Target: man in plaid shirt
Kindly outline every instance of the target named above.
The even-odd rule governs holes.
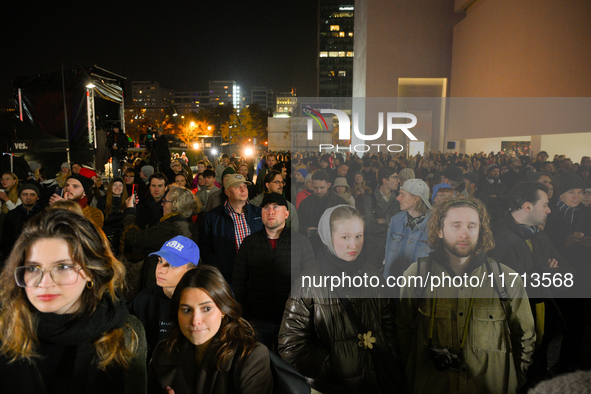
[[[236,258],[237,251],[245,237],[263,228],[261,217],[261,209],[248,203],[248,192],[247,185],[252,184],[240,174],[231,174],[224,182],[224,191],[228,198],[226,202],[206,213],[203,227],[201,233],[199,245],[204,263],[213,265],[220,269],[226,280],[231,284],[234,263]]]

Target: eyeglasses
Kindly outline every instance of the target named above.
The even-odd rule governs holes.
[[[285,185],[285,182],[283,181],[273,181],[269,183],[273,183],[277,185]]]
[[[172,201],[164,199],[163,199],[161,203],[163,204],[168,203],[172,203]]]
[[[79,271],[82,269],[70,264],[58,264],[49,269],[42,269],[37,266],[22,266],[15,269],[14,277],[18,287],[38,287],[42,280],[45,272],[49,272],[50,275],[54,283],[59,286],[73,284],[77,282],[79,275]]]

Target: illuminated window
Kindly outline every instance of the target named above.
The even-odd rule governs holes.
[[[346,53],[346,57],[352,57],[354,56],[354,52],[353,51],[349,51]]]
[[[335,76],[335,75],[334,71],[328,71],[328,76]]]
[[[348,35],[349,37],[353,37],[353,32],[349,32]]]
[[[324,51],[322,52],[320,52],[320,57],[328,57],[328,52]]]
[[[346,52],[344,51],[339,51],[338,53],[338,57],[344,57],[346,56]]]
[[[228,94],[228,97],[232,97],[232,95],[230,94]]]
[[[140,89],[139,93],[142,94],[142,91]]]
[[[332,37],[337,37],[338,39],[339,35],[339,32],[333,32],[332,35]],[[333,42],[331,41],[330,41],[331,43]]]
[[[339,37],[345,37],[345,32],[339,32]]]
[[[329,57],[338,57],[338,52],[336,51],[333,51],[329,52]]]
[[[340,26],[338,25],[330,25],[330,31],[338,31],[340,30]]]
[[[224,102],[219,102],[219,105],[224,105]]]
[[[346,71],[339,71],[338,74],[339,77],[345,77],[346,75]]]
[[[228,86],[224,86],[224,89],[228,89]]]

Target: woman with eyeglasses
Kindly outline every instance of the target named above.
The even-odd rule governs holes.
[[[143,327],[136,317],[129,315],[125,302],[118,294],[123,288],[124,267],[113,255],[104,233],[84,217],[64,209],[52,209],[33,217],[27,224],[8,259],[0,278],[0,376],[3,392],[24,393],[132,393],[146,392],[146,342]]]
[[[156,348],[149,366],[148,393],[200,393],[204,394],[243,393],[269,394],[273,392],[273,381],[268,348],[257,342],[256,333],[249,323],[241,317],[242,311],[240,306],[235,300],[227,283],[218,269],[212,266],[200,265],[185,274],[176,287],[170,303],[171,319],[172,323],[168,339],[160,342]]]

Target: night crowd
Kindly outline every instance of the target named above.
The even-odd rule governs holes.
[[[591,157],[585,156],[576,163],[563,155],[550,158],[545,151],[529,157],[514,151],[472,155],[433,152],[411,157],[381,153],[360,157],[347,153],[322,154],[293,152],[268,153],[255,162],[225,153],[211,161],[205,155],[195,162],[157,146],[161,133],[155,136],[156,149],[131,153],[118,130],[108,138],[110,178],[78,162],[64,162],[58,172],[30,161],[22,179],[4,168],[0,193],[0,217],[3,270],[0,276],[0,377],[4,391],[29,393],[279,393],[275,355],[301,374],[305,393],[521,393],[588,392],[591,382],[588,329],[591,314],[587,280],[591,275]],[[388,279],[466,274],[483,278],[484,286],[386,287]],[[305,286],[304,277],[365,276],[377,277],[379,286]],[[549,369],[549,348],[558,344],[561,353]],[[502,284],[489,273],[516,279]],[[550,285],[531,285],[549,278]]]

